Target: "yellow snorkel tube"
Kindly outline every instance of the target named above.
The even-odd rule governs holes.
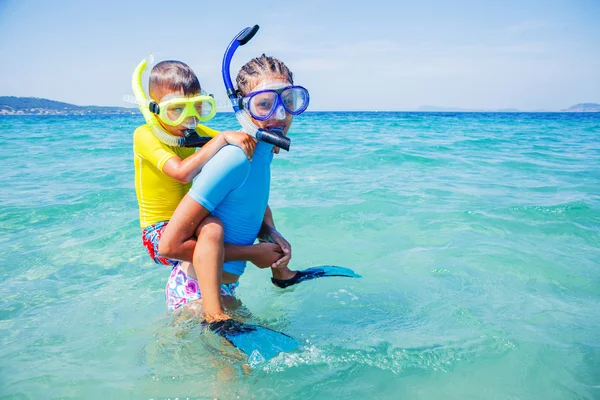
[[[139,108],[146,121],[146,123],[153,134],[162,142],[173,147],[200,147],[208,142],[212,137],[217,136],[218,132],[197,124],[196,130],[191,129],[186,131],[186,136],[182,137],[174,136],[163,129],[155,114],[151,112],[149,107],[151,102],[148,98],[142,86],[142,76],[147,66],[147,60],[143,59],[139,64],[134,71],[132,77],[132,87],[135,98]],[[203,136],[200,136],[197,131],[202,131]],[[211,113],[209,120],[215,114]]]

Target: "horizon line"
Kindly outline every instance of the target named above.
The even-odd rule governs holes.
[[[566,111],[567,109],[586,104],[600,105],[600,103],[586,102],[579,102],[563,109],[555,110],[546,110],[542,109],[536,110],[523,110],[511,107],[505,107],[493,109],[483,109],[469,108],[422,105],[418,108],[435,108],[427,110],[422,109],[378,110],[307,110],[306,113],[315,112],[366,112],[381,113],[404,112],[442,113],[484,113],[488,112],[499,113],[546,113],[569,112],[574,111]],[[4,95],[0,95],[0,97],[10,97],[18,99],[37,99],[57,102],[79,107],[115,108],[127,110],[137,110],[137,107],[131,107],[112,105],[81,105],[58,100],[54,100],[42,97]],[[233,110],[223,111],[219,110],[216,112],[221,113],[233,114]]]

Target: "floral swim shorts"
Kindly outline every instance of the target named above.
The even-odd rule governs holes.
[[[182,264],[179,263],[173,267],[167,284],[165,290],[167,306],[170,311],[172,311],[179,307],[192,301],[197,300],[202,298],[198,281],[195,279],[188,276],[182,268]],[[238,286],[240,282],[236,282],[228,284],[221,284],[221,296],[235,296],[235,290]]]
[[[168,259],[159,255],[158,248],[159,241],[165,228],[166,228],[168,221],[161,221],[143,229],[142,234],[142,240],[144,246],[155,263],[170,266],[174,266],[180,263],[178,260]]]

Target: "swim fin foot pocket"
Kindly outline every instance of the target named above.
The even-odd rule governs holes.
[[[208,328],[213,332],[225,339],[248,356],[248,361],[251,366],[268,360],[276,356],[282,352],[290,352],[298,347],[299,343],[289,335],[256,325],[241,323],[232,319],[215,322],[207,324]]]
[[[313,267],[305,270],[297,271],[296,275],[292,278],[287,280],[283,280],[271,278],[272,283],[280,288],[286,288],[301,282],[322,277],[346,277],[359,278],[362,276],[357,274],[352,270],[348,268],[337,266],[331,266],[327,265],[325,266]]]

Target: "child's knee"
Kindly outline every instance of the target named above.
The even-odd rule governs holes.
[[[223,226],[221,222],[218,218],[213,216],[210,216],[205,218],[205,219],[199,227],[197,233],[198,238],[223,241],[224,237],[224,230]]]
[[[210,215],[205,218],[203,222],[204,224],[217,225],[223,229],[223,227],[222,223],[218,217]]]

